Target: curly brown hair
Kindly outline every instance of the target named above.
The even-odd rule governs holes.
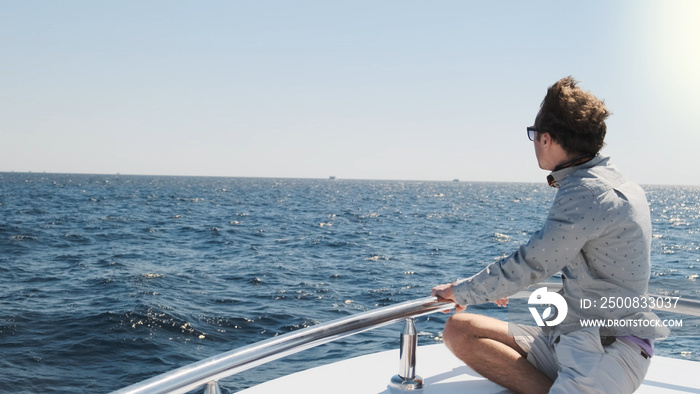
[[[542,132],[548,132],[554,140],[558,142],[566,152],[572,155],[593,155],[599,152],[603,146],[606,133],[606,127],[605,120],[610,114],[603,101],[599,99],[592,94],[579,88],[575,80],[570,76],[558,81],[547,89],[547,93],[541,105],[540,111],[535,122],[535,127]]]

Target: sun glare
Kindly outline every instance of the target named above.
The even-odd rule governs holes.
[[[649,27],[648,31],[651,36],[649,42],[653,44],[649,51],[656,70],[662,73],[661,80],[672,85],[675,94],[680,94],[689,99],[700,91],[700,23],[700,2],[692,0],[681,0],[683,1],[653,2],[648,20],[653,22]],[[690,101],[698,101],[694,97]]]

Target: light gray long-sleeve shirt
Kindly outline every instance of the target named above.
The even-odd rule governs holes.
[[[632,304],[647,293],[650,270],[651,225],[649,205],[642,189],[637,185],[626,181],[606,157],[597,156],[585,164],[556,171],[551,174],[558,190],[548,216],[542,228],[514,253],[501,261],[491,264],[474,276],[456,282],[454,288],[455,299],[462,305],[485,303],[509,296],[531,285],[547,279],[561,271],[563,278],[562,294],[567,302],[568,314],[557,328],[565,333],[581,329],[581,319],[619,319],[640,321],[623,327],[608,327],[601,329],[601,335],[632,335],[642,338],[654,339],[667,337],[669,332],[665,327],[643,324],[642,320],[657,321],[658,317],[646,305],[606,308],[601,307],[602,297],[620,297]],[[598,306],[582,308],[581,299],[594,300]]]

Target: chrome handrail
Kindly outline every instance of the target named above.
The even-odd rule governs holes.
[[[292,332],[262,341],[199,361],[118,390],[113,394],[160,393],[184,393],[254,367],[325,343],[390,324],[411,317],[416,317],[453,308],[455,304],[438,302],[436,297],[426,297],[419,299],[405,302],[338,319]]]

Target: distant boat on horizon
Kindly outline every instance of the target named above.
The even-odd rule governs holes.
[[[334,180],[337,178],[335,176],[331,176],[330,175],[329,180]]]

